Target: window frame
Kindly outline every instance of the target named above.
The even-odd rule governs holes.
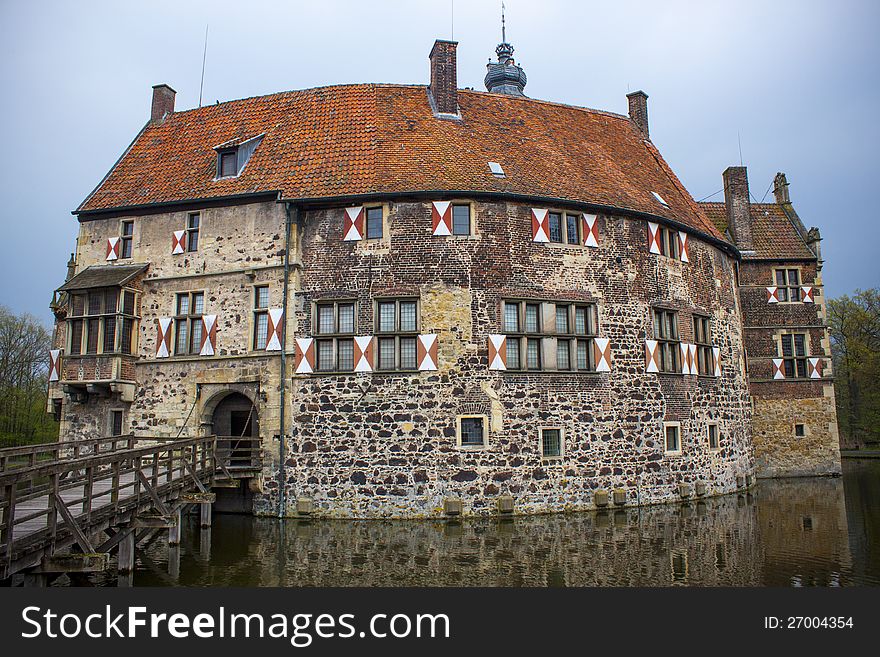
[[[238,176],[239,169],[238,164],[238,146],[235,147],[219,149],[217,151],[217,163],[216,178],[221,179],[234,178]],[[223,174],[223,164],[224,156],[231,156],[232,158],[234,174]]]
[[[796,438],[803,438],[807,437],[807,426],[805,422],[795,423],[793,426],[793,436]],[[799,426],[803,432],[799,433],[798,434],[798,430]]]
[[[538,432],[538,450],[542,461],[557,461],[562,460],[565,456],[565,433],[563,427],[559,426],[541,426]],[[552,455],[545,454],[544,433],[548,431],[558,431],[558,454]]]
[[[451,202],[451,235],[455,237],[468,237],[475,234],[474,227],[474,211],[473,204],[469,202]],[[456,208],[467,208],[468,212],[468,230],[466,233],[456,232],[456,227],[455,212]]]
[[[185,232],[186,234],[186,252],[197,252],[200,238],[201,218],[201,212],[189,212],[187,215]],[[197,219],[197,224],[193,227],[192,222],[193,218]],[[195,235],[195,246],[193,246],[193,235]]]
[[[697,374],[700,376],[714,376],[715,367],[713,345],[711,338],[712,330],[712,322],[710,316],[698,314],[693,314],[692,316],[694,343],[696,347],[697,363]],[[701,332],[703,340],[699,340]]]
[[[205,304],[207,297],[204,290],[191,290],[193,291],[176,292],[174,298],[174,311],[173,322],[174,328],[173,355],[181,357],[196,356],[200,354],[199,345],[195,344],[193,326],[197,322],[202,324],[205,313]],[[187,332],[186,338],[187,344],[185,352],[179,351],[179,334],[180,324],[186,322]],[[187,314],[179,314],[181,297],[187,297]],[[200,313],[193,312],[195,308],[195,299],[200,294],[202,298],[202,309]],[[204,331],[204,324],[201,325],[200,331]]]
[[[787,331],[779,334],[779,339],[777,345],[779,357],[782,361],[783,371],[785,379],[809,379],[809,374],[808,361],[810,356],[809,339],[809,332]],[[797,337],[803,337],[803,354],[798,355],[797,350]],[[785,349],[787,340],[791,342],[791,356],[785,356]],[[791,373],[788,372],[790,367]]]
[[[132,259],[133,255],[134,219],[124,219],[120,221],[120,246],[118,259]],[[126,227],[131,227],[131,233],[126,233]]]
[[[270,291],[270,285],[266,283],[255,284],[252,288],[252,296],[253,306],[252,310],[253,328],[253,337],[251,343],[252,351],[265,351],[269,341],[268,324],[268,314],[270,303],[269,297]],[[266,337],[261,347],[259,344],[259,323],[263,317],[265,317],[266,327]],[[260,291],[266,289],[266,306],[260,306]]]
[[[545,372],[554,373],[596,373],[594,339],[598,337],[598,307],[597,303],[578,300],[544,300],[511,298],[501,300],[501,332],[505,336],[507,348],[507,371],[521,373]],[[555,340],[557,358],[551,365],[544,357],[544,340]],[[544,325],[547,320],[544,316],[544,305],[553,305],[553,331],[546,331]],[[508,329],[508,309],[516,305],[517,331]],[[568,367],[560,368],[560,343],[566,344],[568,352]],[[529,365],[529,346],[537,341],[537,367]],[[587,368],[579,367],[578,356],[581,342],[585,344],[587,359]],[[585,333],[578,333],[578,312],[582,308],[586,314]],[[567,329],[564,333],[559,331],[559,308],[565,308]],[[529,330],[528,311],[532,307],[536,307],[535,330]],[[515,345],[516,359],[511,357],[511,345]]]
[[[386,207],[382,204],[376,205],[366,205],[363,207],[364,215],[364,235],[363,239],[366,241],[380,241],[385,239],[386,233],[385,218],[386,220]],[[370,236],[370,211],[379,210],[381,214],[379,224],[380,232],[378,236]]]
[[[778,303],[801,303],[802,269],[800,266],[787,266],[783,267],[774,267],[772,271],[773,284],[777,289],[777,293]],[[779,275],[783,275],[785,285],[779,285]],[[792,285],[791,278],[792,273],[796,276],[797,282]],[[794,298],[791,297],[793,292]]]
[[[313,301],[312,310],[312,332],[315,342],[315,372],[319,374],[336,373],[352,373],[354,369],[354,338],[357,334],[358,326],[358,300],[354,298],[343,298],[339,299],[320,299]],[[320,308],[332,307],[333,311],[333,330],[329,332],[320,331]],[[340,331],[340,308],[344,306],[351,306],[352,322],[350,331]],[[352,357],[351,368],[340,369],[340,347],[343,343],[347,345],[350,344]],[[320,357],[321,345],[331,343],[332,367],[322,367],[322,361]]]
[[[380,297],[374,298],[373,306],[375,350],[375,364],[374,371],[383,373],[406,372],[418,372],[418,339],[421,329],[421,302],[418,296],[401,296],[399,297]],[[401,310],[402,304],[415,304],[415,326],[410,329],[402,329],[401,324],[402,315]],[[394,311],[393,330],[381,329],[381,306],[394,303]],[[383,344],[393,339],[394,348],[394,364],[391,368],[382,366]],[[414,346],[414,360],[411,367],[404,367],[404,362],[403,354],[404,344]]]
[[[660,360],[658,372],[664,374],[682,374],[681,349],[681,335],[679,323],[679,311],[662,307],[652,307],[653,325],[653,335],[657,345]],[[668,327],[666,319],[668,315],[674,319],[675,333],[674,337],[665,334]],[[672,370],[667,367],[667,353],[671,353],[672,363]]]
[[[662,444],[665,456],[679,456],[683,454],[683,439],[681,427],[681,423],[678,421],[664,421],[662,424],[663,428],[662,439]],[[673,428],[676,430],[677,442],[677,449],[670,450],[667,437],[668,429]]]
[[[555,208],[549,208],[547,216],[547,233],[548,243],[559,246],[584,247],[584,233],[582,215],[578,213],[566,210]],[[559,216],[559,239],[553,239],[551,225],[552,218]],[[576,241],[571,241],[569,233],[569,220],[573,220],[576,232]]]
[[[113,437],[117,437],[125,435],[124,429],[125,427],[125,410],[122,408],[113,408],[109,410],[108,421],[108,436]],[[120,428],[118,433],[115,432],[115,419],[118,415]]]
[[[660,251],[660,255],[675,260],[681,260],[681,255],[678,230],[662,224],[658,224],[658,240]]]
[[[709,451],[716,452],[721,450],[721,441],[720,426],[718,422],[707,422],[707,434],[706,432],[707,443]],[[712,431],[713,427],[715,431],[715,443],[713,446],[712,435]]]
[[[488,416],[484,414],[464,414],[456,416],[456,436],[457,448],[464,451],[479,451],[486,450],[489,445],[489,425]],[[462,443],[462,420],[479,419],[482,421],[483,436],[481,444]]]

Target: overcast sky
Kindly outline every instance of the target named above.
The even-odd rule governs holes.
[[[458,0],[452,13],[450,0],[371,1],[201,2],[53,2],[0,0],[0,118],[6,142],[0,168],[2,239],[0,243],[1,304],[49,322],[51,291],[62,283],[78,227],[71,212],[101,179],[148,118],[152,84],[167,83],[176,89],[178,110],[197,106],[205,25],[210,24],[203,95],[206,103],[294,89],[353,82],[428,83],[428,54],[435,37],[458,39],[458,86],[482,89],[485,64],[500,39],[500,1]],[[740,162],[738,136],[753,195],[762,200],[777,170],[787,172],[793,202],[805,224],[822,229],[827,293],[831,297],[880,284],[880,262],[874,201],[880,179],[878,93],[880,2],[830,1],[581,2],[506,0],[508,37],[529,77],[526,93],[531,97],[626,113],[626,92],[643,88],[648,94],[651,138],[697,201],[722,190],[721,171]]]

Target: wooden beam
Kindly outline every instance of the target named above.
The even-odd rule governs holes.
[[[56,573],[87,572],[101,572],[109,568],[109,553],[73,554],[58,554],[43,558],[41,564],[31,572],[38,574]]]
[[[136,517],[132,523],[132,527],[138,529],[144,528],[157,529],[167,529],[176,526],[177,518],[176,514],[167,516],[155,515],[144,515]]]
[[[56,509],[61,515],[65,522],[73,533],[76,540],[82,550],[87,553],[92,554],[96,552],[95,548],[89,539],[82,531],[74,519],[61,496],[55,491],[54,496],[56,505]]]
[[[179,500],[184,503],[189,504],[210,504],[216,502],[216,494],[207,492],[185,492],[180,495]]]
[[[168,509],[158,496],[150,482],[139,468],[137,475],[142,485],[146,489],[156,508],[161,514],[166,516],[170,513]]]

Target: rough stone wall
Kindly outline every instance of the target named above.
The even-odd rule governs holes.
[[[816,262],[757,262],[745,260],[740,265],[740,291],[751,394],[753,401],[753,437],[758,477],[772,477],[826,475],[840,474],[841,470],[830,344],[822,279]],[[781,335],[790,332],[805,333],[808,355],[822,357],[825,365],[822,379],[773,380],[772,359],[781,357],[779,343]],[[775,285],[773,270],[777,268],[799,268],[802,285],[813,286],[816,303],[767,303],[766,286]],[[804,424],[805,436],[795,436],[795,424]]]
[[[734,490],[737,476],[753,471],[739,313],[731,260],[716,249],[692,238],[690,265],[648,254],[645,222],[613,216],[601,219],[601,249],[585,249],[531,242],[529,207],[502,203],[475,203],[476,234],[468,238],[431,237],[430,203],[389,203],[385,238],[375,243],[341,241],[342,209],[308,212],[302,240],[302,288],[297,297],[296,336],[312,335],[312,301],[323,298],[358,299],[358,335],[373,335],[373,299],[378,296],[419,295],[421,306],[421,332],[439,335],[439,371],[407,374],[294,375],[291,393],[293,421],[287,466],[288,511],[297,497],[314,498],[319,514],[339,516],[432,515],[440,511],[444,497],[462,497],[466,514],[493,513],[498,495],[512,494],[521,513],[591,508],[594,489],[626,488],[628,504],[677,500],[679,482],[706,481],[712,495]],[[487,370],[487,334],[499,332],[502,299],[590,300],[598,303],[599,335],[611,339],[612,373],[500,373]],[[712,316],[712,342],[722,348],[723,377],[645,374],[644,338],[652,332],[651,308],[655,303],[680,310],[681,340],[692,341],[692,312]],[[457,447],[455,420],[461,414],[482,414],[491,420],[487,448],[476,450]],[[556,462],[542,459],[539,450],[539,428],[562,427],[565,437],[565,456]],[[682,456],[664,456],[661,435],[663,421],[682,422]],[[705,423],[717,420],[721,431],[721,450],[708,450]],[[256,503],[262,512],[273,512],[277,503],[275,481],[267,481],[267,495]],[[555,363],[553,345],[545,356]]]

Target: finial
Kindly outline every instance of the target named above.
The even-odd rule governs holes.
[[[506,43],[506,38],[505,15],[505,6],[503,0],[501,4],[502,12],[502,43]]]

